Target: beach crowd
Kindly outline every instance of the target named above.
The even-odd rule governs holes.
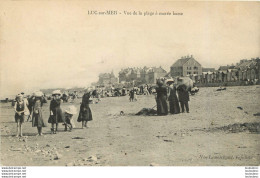
[[[174,80],[168,79],[158,79],[156,83],[158,85],[155,87],[150,87],[147,85],[136,87],[135,85],[131,90],[124,88],[124,87],[120,90],[111,89],[116,96],[124,96],[129,95],[129,102],[137,101],[137,95],[155,95],[155,98],[157,110],[157,115],[160,116],[171,114],[177,114],[185,112],[189,113],[189,93],[190,89],[186,84],[177,85]],[[77,121],[82,123],[82,129],[88,127],[87,124],[88,122],[93,120],[91,110],[89,106],[95,97],[97,104],[100,100],[100,96],[105,97],[101,95],[99,90],[94,90],[90,88],[86,88],[82,97],[82,103],[81,101],[79,112],[77,112],[77,108],[73,105],[68,106],[68,108],[63,111],[61,108],[61,102],[68,102],[68,98],[64,93],[62,94],[60,90],[54,90],[50,99],[49,114],[48,122],[51,126],[51,133],[56,134],[58,130],[59,124],[65,125],[64,131],[71,131],[75,126],[73,118],[74,115],[78,114]],[[23,92],[17,95],[15,101],[14,105],[15,113],[15,121],[17,124],[17,132],[16,137],[23,136],[22,131],[22,126],[26,119],[32,122],[32,127],[36,127],[38,132],[37,136],[43,135],[42,128],[47,126],[47,124],[43,118],[42,109],[43,104],[47,102],[46,95],[39,91],[35,91],[31,97],[25,97]],[[76,92],[72,97],[73,101],[77,96]],[[118,94],[114,93],[118,92]]]

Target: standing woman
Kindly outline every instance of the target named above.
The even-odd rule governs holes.
[[[91,110],[89,106],[89,99],[91,95],[91,92],[88,88],[82,98],[82,102],[80,106],[80,108],[79,115],[77,120],[78,122],[82,122],[82,130],[85,126],[87,129],[87,122],[92,120],[92,114]]]
[[[42,132],[42,127],[46,127],[46,125],[43,119],[42,112],[42,106],[44,101],[43,97],[43,93],[39,91],[38,91],[34,93],[35,98],[34,98],[33,102],[32,106],[33,104],[32,111],[32,127],[37,127],[38,133],[37,137],[38,136],[42,136],[43,135]]]
[[[61,94],[60,90],[57,90],[53,91],[53,95],[52,93],[53,99],[51,100],[50,107],[50,115],[49,120],[48,122],[52,124],[52,126],[51,130],[53,134],[57,134],[56,133],[58,130],[58,123],[64,123],[64,119],[60,105],[61,105],[62,100],[60,98]],[[56,125],[56,128],[54,128],[54,125]]]
[[[157,115],[161,116],[162,115],[167,115],[168,113],[167,96],[167,89],[164,85],[163,87],[163,81],[159,79],[158,81],[157,79],[157,83],[158,87],[157,86],[156,91],[157,97],[156,95],[157,109]]]
[[[180,108],[178,98],[176,92],[177,90],[175,86],[174,85],[174,81],[172,80],[173,81],[168,81],[167,83],[169,87],[168,88],[168,93],[169,97],[168,98],[170,110],[171,115],[172,114],[179,114],[180,112]]]

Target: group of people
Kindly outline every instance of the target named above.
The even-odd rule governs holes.
[[[189,112],[189,103],[188,105],[189,99],[189,94],[188,89],[186,85],[179,85],[177,88],[175,84],[174,86],[174,82],[175,81],[171,80],[165,81],[160,79],[156,81],[158,86],[156,89],[156,95],[157,111],[157,115],[166,115],[170,112],[172,114],[179,114],[180,112],[184,113],[185,109],[188,114]],[[169,107],[168,109],[168,105],[167,100],[169,103]],[[180,109],[180,105],[181,107],[181,112]]]
[[[17,95],[15,101],[14,107],[15,111],[15,121],[17,124],[17,133],[16,137],[23,136],[22,131],[22,125],[25,121],[26,116],[28,116],[27,122],[31,118],[32,123],[32,127],[37,127],[38,132],[37,136],[43,135],[42,131],[42,127],[46,127],[47,125],[43,117],[42,108],[43,104],[47,102],[44,97],[43,93],[40,91],[36,91],[30,98],[26,98],[23,93]],[[51,133],[56,134],[58,130],[59,123],[65,125],[65,131],[69,130],[70,132],[74,126],[73,115],[77,114],[77,110],[75,106],[71,105],[64,112],[61,108],[62,99],[61,98],[62,95],[59,89],[52,92],[52,98],[50,104],[50,112],[49,116],[48,121],[51,125]],[[87,128],[87,122],[93,120],[91,110],[89,106],[89,100],[91,96],[91,91],[88,89],[86,89],[84,95],[83,95],[79,113],[77,120],[78,122],[82,122],[82,128]]]
[[[189,94],[188,89],[186,85],[178,85],[178,87],[175,85],[173,80],[166,81],[158,78],[157,83],[157,87],[155,88],[157,108],[157,115],[166,115],[170,112],[172,114],[178,114],[185,111],[189,114]],[[43,117],[42,108],[43,104],[48,102],[41,91],[36,91],[32,96],[27,99],[23,93],[17,95],[14,106],[15,112],[15,121],[17,124],[17,137],[23,136],[22,131],[22,125],[25,121],[25,117],[28,116],[27,122],[30,118],[32,122],[32,127],[37,127],[38,134],[39,136],[43,135],[42,131],[42,127],[46,127],[47,125]],[[69,130],[70,132],[74,126],[73,115],[77,114],[77,110],[75,106],[71,105],[64,111],[61,110],[62,96],[60,90],[55,90],[52,94],[52,98],[50,104],[50,112],[49,116],[48,121],[51,125],[51,134],[57,134],[59,122],[65,125],[65,131]],[[82,128],[87,127],[87,122],[92,120],[92,114],[91,110],[89,106],[90,101],[90,97],[93,97],[93,93],[90,89],[86,89],[83,94],[77,121],[82,123]],[[130,101],[136,100],[137,89],[133,88],[130,92]],[[143,93],[147,92],[150,94],[148,90],[143,88]]]

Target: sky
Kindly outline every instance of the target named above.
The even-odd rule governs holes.
[[[54,1],[2,1],[0,8],[0,92],[0,98],[16,94],[22,91],[29,92],[44,88],[69,87],[85,87],[98,80],[99,73],[114,71],[117,76],[119,70],[126,67],[161,66],[168,72],[174,62],[183,56],[192,55],[204,67],[213,67],[217,68],[221,65],[234,64],[243,59],[250,59],[260,56],[260,2],[151,2],[147,1],[143,2],[134,1],[130,2],[108,1]],[[164,16],[124,15],[124,11],[156,12],[182,12],[183,16]],[[87,15],[90,10],[104,11],[109,10],[115,10],[122,13],[117,15]]]

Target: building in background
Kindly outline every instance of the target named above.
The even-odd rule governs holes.
[[[149,69],[148,70],[147,72],[148,78],[146,82],[146,83],[150,84],[154,84],[156,83],[156,79],[164,77],[168,74],[167,73],[161,66],[159,67],[153,67]]]
[[[200,63],[194,59],[192,55],[190,56],[185,56],[180,58],[182,59],[178,59],[170,68],[170,71],[171,77],[186,76],[198,75],[202,75],[202,67]]]
[[[116,77],[115,76],[113,72],[113,71],[110,73],[101,73],[99,76],[99,78],[98,85],[107,86],[111,86],[117,83],[118,83],[118,78]]]
[[[202,72],[216,72],[216,69],[214,68],[202,68]]]
[[[136,85],[145,84],[152,84],[156,83],[156,79],[162,77],[164,77],[167,73],[161,66],[159,67],[149,67],[151,68],[144,66],[146,67],[140,68],[130,68],[122,69],[119,73],[119,82],[122,83],[127,83],[132,82],[136,84]]]

